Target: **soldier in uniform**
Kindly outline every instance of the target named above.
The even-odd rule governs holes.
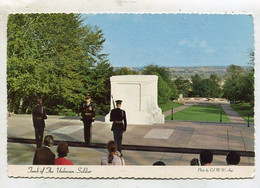
[[[37,102],[37,107],[36,105],[33,109],[32,117],[33,115],[33,123],[35,130],[36,144],[37,148],[41,148],[43,139],[43,135],[45,126],[45,119],[47,119],[47,115],[44,108],[42,104],[42,100],[40,99],[38,99]]]
[[[92,104],[91,99],[88,95],[86,98],[86,101],[82,103],[81,108],[81,121],[83,121],[84,125],[84,134],[85,144],[88,145],[90,144],[91,136],[91,130],[92,122],[96,121],[95,120],[95,107],[93,103]]]
[[[112,121],[113,122],[111,130],[112,132],[113,130],[114,140],[116,142],[118,151],[121,153],[122,148],[122,144],[123,134],[126,130],[127,126],[126,114],[124,110],[121,109],[121,106],[122,100],[116,100],[116,106],[117,108],[111,110],[110,117],[110,121]]]

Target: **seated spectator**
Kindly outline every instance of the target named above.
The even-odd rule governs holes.
[[[161,161],[156,161],[158,162],[153,163],[153,166],[166,166],[166,164],[165,163]]]
[[[195,158],[193,158],[190,162],[190,166],[200,166],[200,162],[199,159]]]
[[[213,155],[211,151],[209,150],[202,150],[200,153],[200,160],[201,166],[210,166],[213,160]]]
[[[238,165],[240,161],[240,156],[237,152],[233,151],[231,151],[227,154],[226,159],[226,161],[228,165]]]
[[[33,163],[33,165],[54,165],[55,155],[51,150],[50,148],[53,146],[54,141],[53,136],[49,135],[47,135],[46,137],[45,135],[43,146],[40,148],[36,149],[34,156]]]
[[[124,159],[123,158],[120,153],[120,152],[117,151],[117,145],[114,141],[110,141],[109,143],[108,141],[107,148],[108,152],[109,150],[109,155],[105,157],[103,157],[101,161],[101,165],[125,165]]]
[[[59,143],[57,149],[58,154],[59,158],[56,159],[54,163],[56,165],[73,165],[73,164],[70,160],[69,161],[66,157],[69,152],[68,144],[65,142],[63,141]]]

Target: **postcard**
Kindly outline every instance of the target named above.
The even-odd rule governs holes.
[[[1,52],[5,58],[2,72],[3,84],[3,123],[6,134],[1,135],[6,147],[4,153],[8,179],[33,178],[44,180],[53,178],[68,179],[142,179],[163,180],[172,179],[253,179],[255,175],[256,154],[257,92],[258,51],[256,30],[258,18],[254,11],[250,11],[222,12],[211,10],[204,12],[196,8],[192,11],[185,11],[166,8],[148,11],[130,11],[137,5],[129,5],[129,12],[120,0],[116,6],[124,7],[123,11],[105,9],[105,2],[100,9],[84,9],[76,3],[70,10],[59,8],[54,12],[44,6],[36,10],[36,4],[29,4],[30,11],[15,9],[11,11],[6,8],[12,4],[5,4],[1,33],[4,38]]]

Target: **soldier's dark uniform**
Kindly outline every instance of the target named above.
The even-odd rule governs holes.
[[[84,139],[87,146],[90,142],[91,138],[91,130],[92,122],[96,121],[95,120],[95,107],[93,103],[91,102],[88,104],[87,102],[83,102],[81,106],[81,120],[83,121],[84,125]]]
[[[41,148],[42,143],[43,139],[44,130],[45,126],[45,121],[43,120],[47,119],[47,115],[44,108],[41,104],[37,104],[37,105],[38,106],[34,107],[32,115],[33,117],[33,124],[35,129],[35,133],[36,143],[37,148]]]
[[[126,113],[125,111],[119,108],[114,108],[116,109],[112,109],[110,113],[110,121],[114,121],[113,122],[111,130],[112,132],[113,130],[114,140],[117,144],[118,150],[121,154],[122,146],[123,132],[126,131],[127,126]],[[117,100],[116,102],[117,104],[121,104],[122,101],[121,100]]]

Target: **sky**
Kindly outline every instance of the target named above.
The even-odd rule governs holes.
[[[228,66],[232,64],[240,66],[247,66],[250,61],[249,55],[251,50],[254,50],[254,38],[253,21],[251,15],[221,15],[177,14],[83,14],[82,17],[85,18],[84,24],[89,24],[93,26],[97,26],[103,31],[105,40],[103,52],[109,54],[108,58],[113,67],[143,67],[151,64],[169,67],[209,66]]]

